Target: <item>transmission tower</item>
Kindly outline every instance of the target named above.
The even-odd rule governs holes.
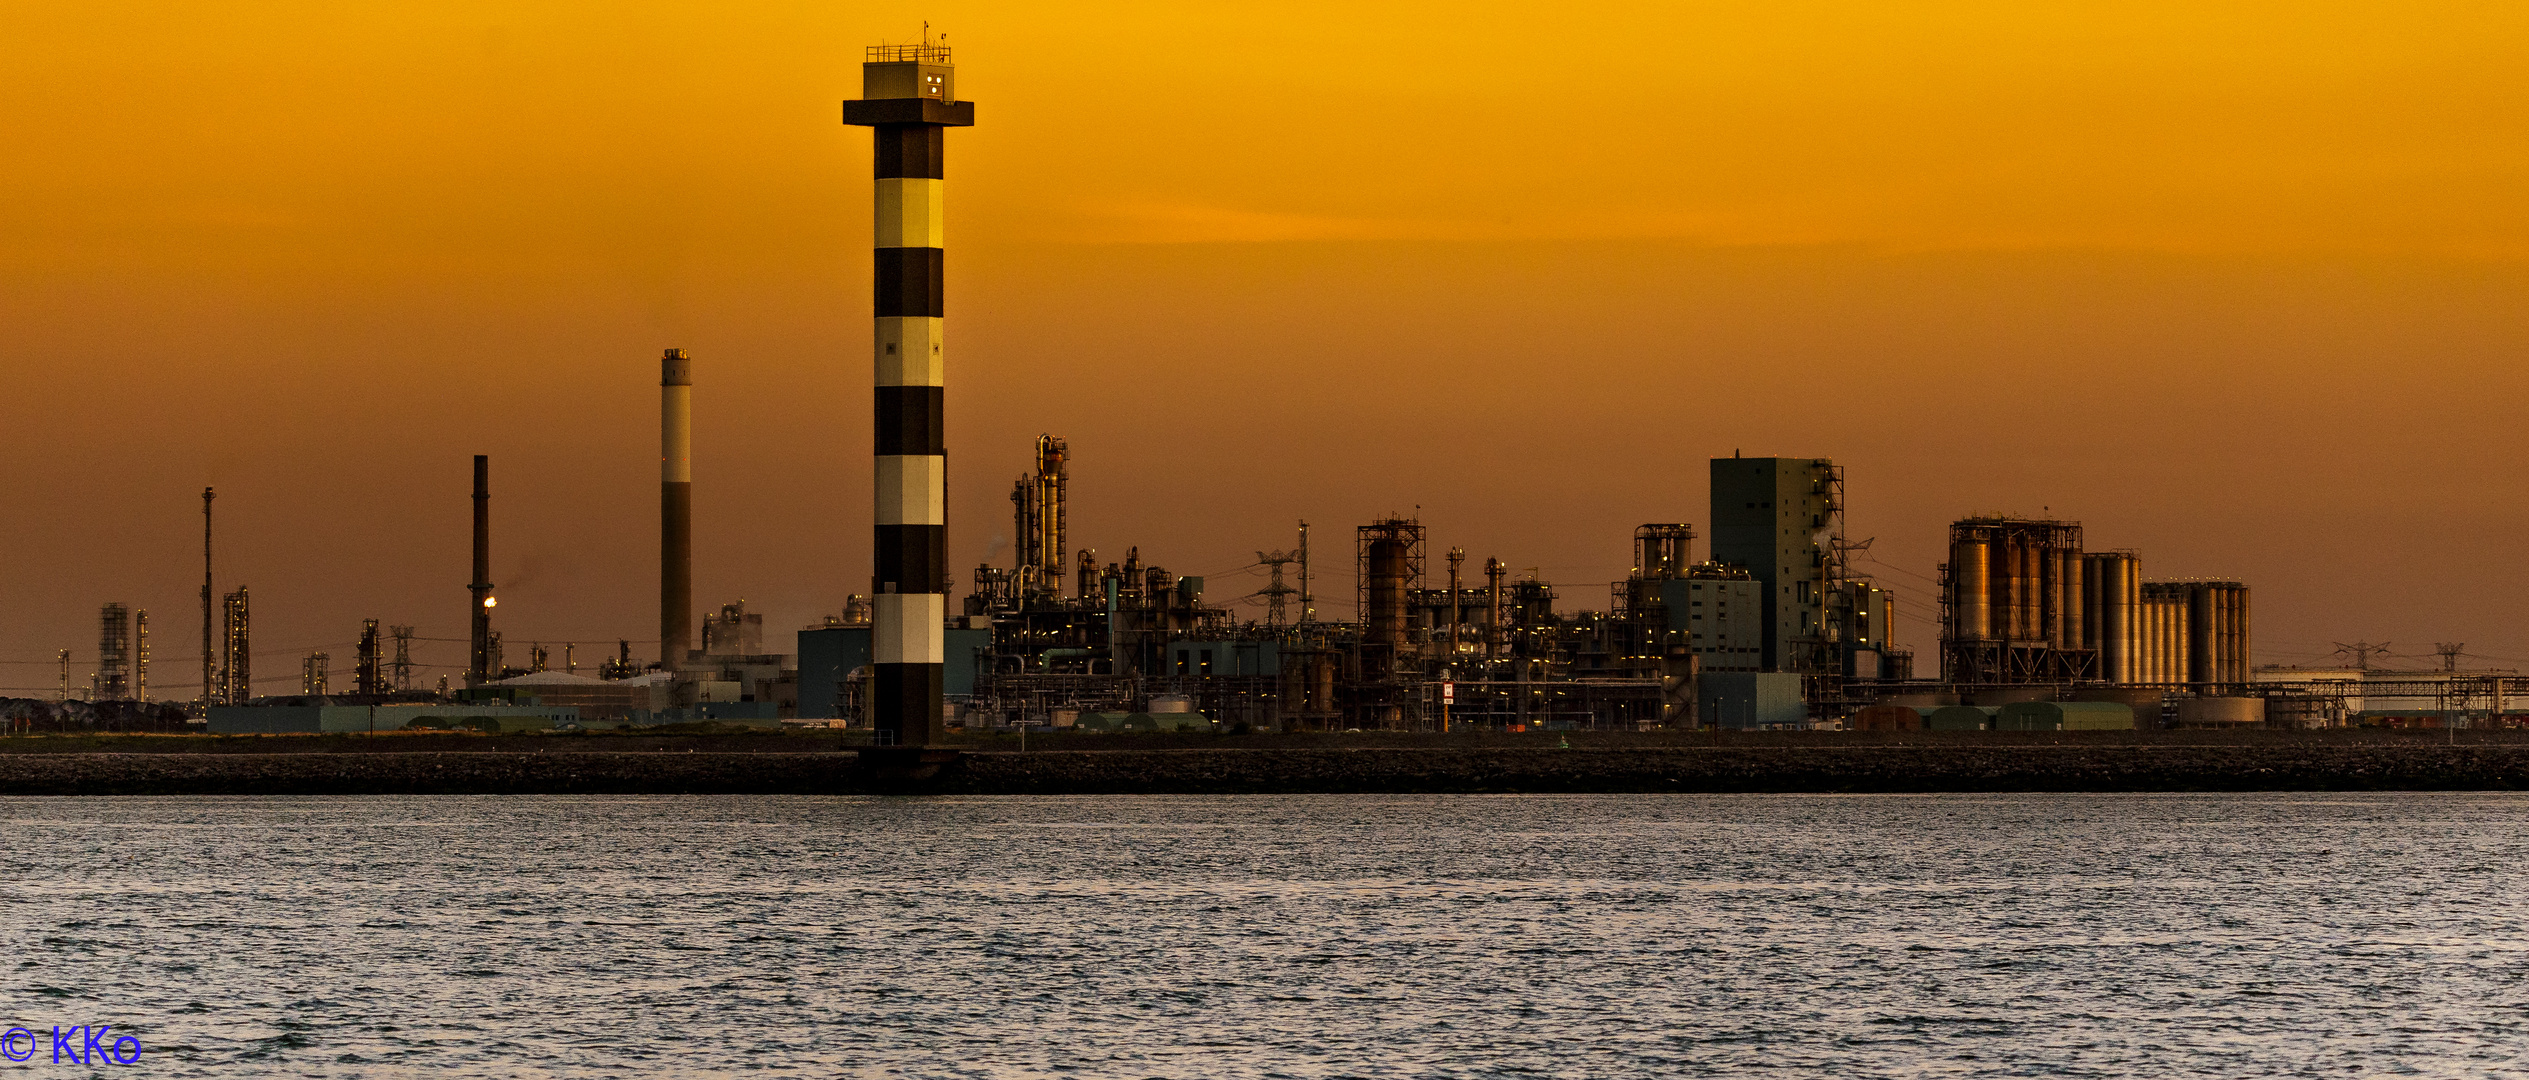
[[[2464,649],[2464,643],[2435,643],[2435,651],[2441,661],[2441,671],[2446,672],[2455,672]]]
[[[1302,562],[1305,556],[1297,551],[1258,551],[1259,563],[1270,568],[1269,584],[1252,595],[1265,597],[1268,605],[1268,626],[1278,629],[1285,625],[1285,598],[1300,593],[1299,589],[1286,585],[1284,579],[1284,566]]]
[[[2353,666],[2360,670],[2367,670],[2372,656],[2387,656],[2391,643],[2371,643],[2359,641],[2355,643],[2334,643],[2336,655],[2350,657]]]
[[[389,627],[394,643],[394,655],[391,667],[394,688],[398,691],[411,691],[413,667],[409,654],[410,647],[415,627],[406,625]]]

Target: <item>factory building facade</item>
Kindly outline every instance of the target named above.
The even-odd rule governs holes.
[[[1710,505],[1713,561],[1743,568],[1759,586],[1764,630],[1758,658],[1761,670],[1819,674],[1835,666],[1828,611],[1830,583],[1837,578],[1834,541],[1841,537],[1841,473],[1829,460],[1806,458],[1733,458],[1714,458],[1710,464]]]

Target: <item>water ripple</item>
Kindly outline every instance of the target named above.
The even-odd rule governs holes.
[[[0,799],[0,943],[17,962],[0,1021],[37,1028],[95,1022],[141,1037],[156,1075],[548,1077],[788,1075],[1249,1077],[1722,1075],[2177,1077],[2320,1073],[2529,1077],[2529,797],[2259,796],[954,798],[386,797],[381,798]]]

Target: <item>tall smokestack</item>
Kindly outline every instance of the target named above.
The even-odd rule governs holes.
[[[691,360],[682,349],[669,349],[664,353],[662,375],[662,529],[660,595],[660,659],[670,669],[683,660],[690,646],[692,619],[691,567]]]
[[[475,455],[474,460],[473,579],[469,586],[471,598],[471,654],[467,685],[480,685],[498,676],[492,669],[491,616],[493,586],[489,579],[489,549],[490,535],[487,455]]]
[[[920,45],[871,47],[864,58],[864,99],[844,102],[844,123],[874,128],[875,491],[871,711],[882,744],[933,746],[944,738],[943,703],[944,620],[946,608],[944,386],[944,131],[973,123],[973,104],[956,99],[949,50],[927,39]]]
[[[217,699],[215,685],[217,675],[214,622],[215,599],[212,574],[212,513],[214,489],[206,486],[203,493],[203,512],[205,520],[205,577],[201,595],[202,615],[201,704],[207,717],[207,708]]]

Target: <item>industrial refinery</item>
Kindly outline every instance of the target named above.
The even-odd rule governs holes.
[[[1336,523],[1300,521],[1254,548],[1264,588],[1222,598],[1137,545],[1104,552],[1072,545],[1072,485],[1097,483],[1096,448],[1050,432],[1034,437],[1031,469],[1012,481],[1009,558],[959,574],[948,565],[944,211],[947,132],[975,124],[976,103],[959,98],[946,45],[870,48],[861,98],[843,103],[843,122],[873,133],[871,561],[867,591],[839,598],[819,625],[773,633],[741,598],[696,613],[693,533],[694,394],[710,368],[678,347],[660,354],[660,525],[656,659],[637,661],[629,639],[582,669],[576,645],[505,647],[490,554],[495,532],[490,457],[472,456],[471,578],[464,587],[467,659],[461,679],[421,685],[410,652],[416,627],[364,621],[350,679],[339,683],[324,651],[302,657],[297,695],[256,694],[248,587],[219,590],[211,575],[214,492],[203,490],[202,674],[187,718],[130,709],[133,724],[204,724],[218,732],[373,731],[459,726],[498,730],[688,724],[805,725],[865,730],[875,747],[940,745],[951,728],[1096,731],[1631,730],[1995,727],[2010,707],[2048,702],[2103,726],[2507,723],[2509,673],[2263,670],[2252,663],[2252,585],[2179,567],[2150,578],[2141,551],[2093,546],[2082,522],[1996,515],[1961,516],[1950,525],[1935,592],[1908,596],[1858,569],[1846,526],[1846,468],[1817,456],[1713,457],[1704,521],[1652,521],[1599,539],[1611,551],[1630,548],[1630,572],[1612,583],[1543,580],[1518,552],[1472,551],[1406,513]],[[149,701],[149,612],[105,604],[93,674],[75,681],[64,651],[57,704]],[[1901,605],[1937,610],[1937,652],[1921,658],[1893,641]],[[1330,597],[1318,585],[1327,575],[1351,583]]]

